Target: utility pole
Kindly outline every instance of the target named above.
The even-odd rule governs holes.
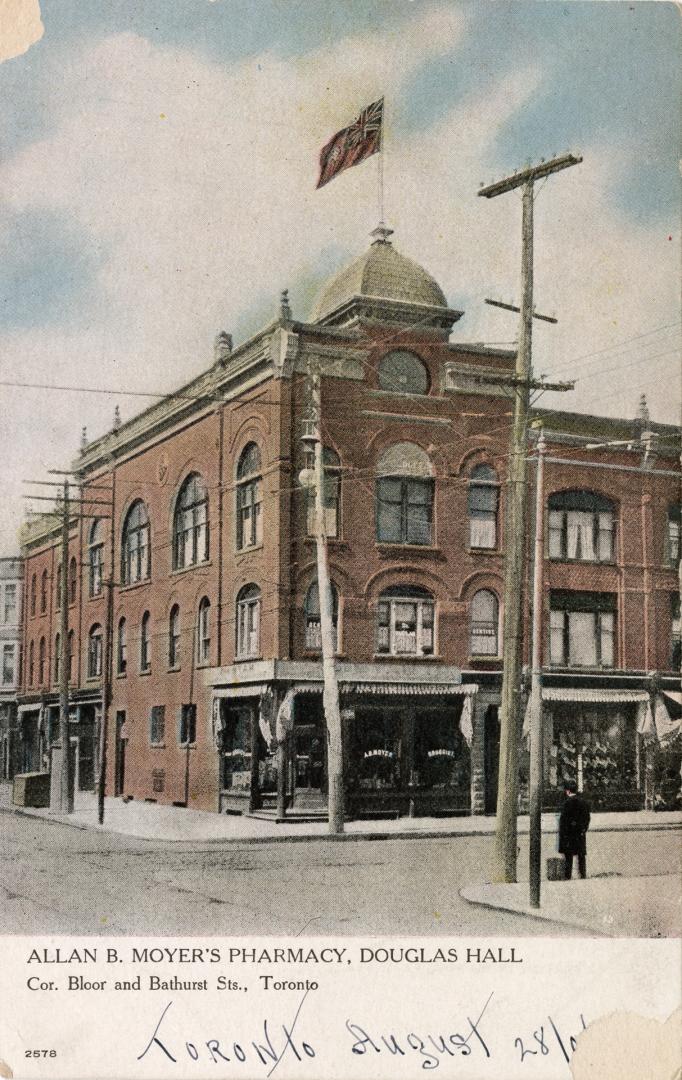
[[[325,478],[323,442],[321,436],[321,390],[319,369],[309,374],[311,418],[308,422],[309,428],[304,434],[303,440],[309,454],[311,442],[314,453],[314,468],[312,478],[309,469],[303,469],[301,480],[314,488],[315,504],[315,532],[323,678],[323,703],[327,735],[328,807],[329,832],[333,834],[344,833],[343,746],[338,684],[335,654],[336,650],[324,509]]]
[[[102,703],[99,736],[99,751],[97,791],[98,819],[99,825],[103,824],[104,818],[107,760],[108,730],[109,709],[110,705],[113,652],[113,564],[111,568],[112,574],[103,584],[106,590],[106,609],[105,630],[103,648]]]
[[[56,813],[67,814],[73,812],[73,795],[70,772],[70,736],[69,729],[70,717],[68,654],[69,606],[68,584],[69,580],[69,520],[70,516],[68,479],[64,479],[63,484],[62,526],[61,537],[61,586],[60,637],[60,666],[59,695],[60,701],[59,724],[59,734],[61,749],[61,759],[60,780],[58,790],[58,806],[51,807]]]
[[[529,708],[530,714],[530,783],[529,898],[531,907],[540,907],[541,877],[541,823],[543,784],[543,749],[542,668],[543,582],[544,560],[544,474],[546,447],[544,433],[541,428],[537,444],[537,461],[535,515],[535,543],[533,573],[533,605],[531,687]]]
[[[479,190],[477,195],[491,198],[522,187],[522,277],[519,343],[517,351],[515,377],[516,389],[508,472],[505,529],[504,615],[503,630],[503,677],[501,694],[499,771],[493,881],[516,882],[517,854],[518,749],[520,726],[520,691],[522,656],[522,599],[525,561],[527,468],[526,457],[526,438],[532,377],[533,267],[533,206],[535,181],[580,162],[582,158],[568,154],[523,170]]]

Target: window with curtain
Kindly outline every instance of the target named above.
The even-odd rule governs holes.
[[[341,462],[339,456],[333,449],[325,447],[323,452],[324,478],[323,510],[325,535],[329,538],[337,538],[340,534],[341,469]],[[307,488],[306,493],[306,519],[307,533],[310,537],[315,535],[315,493],[314,488]]]
[[[180,613],[178,605],[174,605],[170,612],[169,619],[168,656],[169,668],[178,668],[180,665]]]
[[[125,617],[121,617],[118,622],[117,643],[117,673],[120,675],[125,675],[127,671],[127,623]]]
[[[138,500],[131,506],[126,515],[123,528],[121,554],[121,577],[123,585],[128,585],[149,579],[151,570],[150,526],[147,508],[142,501]]]
[[[140,629],[140,672],[148,672],[151,668],[151,619],[150,612],[146,611],[142,617]]]
[[[206,561],[209,556],[209,538],[208,495],[204,480],[194,472],[186,478],[179,492],[174,515],[173,560],[173,569],[181,569]]]
[[[472,597],[470,612],[470,654],[478,656],[499,656],[499,601],[495,593],[490,590],[480,590]]]
[[[415,656],[433,655],[435,648],[435,604],[432,596],[427,590],[413,586],[398,586],[381,592],[377,609],[377,653],[394,655]]]
[[[262,544],[262,486],[260,450],[255,443],[248,443],[239,458],[237,471],[236,510],[236,522],[237,526],[236,545],[238,551]]]
[[[253,583],[242,588],[237,596],[236,613],[237,630],[236,637],[236,654],[238,659],[254,658],[260,655],[260,630],[261,596],[260,589]]]
[[[433,543],[433,517],[434,485],[430,459],[422,448],[412,443],[399,443],[390,447],[381,455],[377,467],[376,495],[377,507],[377,541],[387,543],[398,543],[429,546]]]
[[[681,533],[682,509],[679,504],[669,506],[667,518],[666,555],[666,562],[672,566],[676,566],[680,563],[681,551],[680,539]]]
[[[614,555],[615,514],[613,504],[605,497],[586,491],[570,491],[551,494],[548,503],[548,528],[549,558],[554,559],[593,562],[613,562]]]
[[[89,533],[88,556],[88,589],[90,598],[101,595],[103,586],[104,546],[103,525],[101,520],[97,519],[93,523]]]
[[[305,647],[309,650],[320,651],[322,646],[319,595],[318,582],[313,582],[307,591],[304,604],[305,620]],[[333,633],[334,637],[334,648],[337,649],[338,639],[338,591],[332,582],[331,588]]]
[[[616,645],[616,597],[611,594],[552,592],[550,602],[550,624],[549,628],[550,664],[554,666],[596,668],[611,668],[615,667]]]
[[[493,549],[497,548],[499,495],[499,481],[495,470],[487,464],[479,464],[472,469],[469,478],[467,497],[469,532],[469,544],[472,549]]]
[[[16,623],[17,619],[17,585],[9,582],[5,584],[3,600],[3,620],[5,625],[11,625]]]
[[[38,681],[39,685],[43,685],[45,681],[46,667],[46,640],[43,636],[39,641],[38,656]],[[32,674],[31,676],[31,682],[33,681]]]
[[[102,676],[103,649],[103,640],[102,629],[99,624],[95,624],[90,630],[88,638],[88,677],[93,678]]]
[[[211,642],[211,606],[208,597],[203,597],[199,604],[197,630],[197,663],[201,665],[209,664],[211,656],[210,650]]]

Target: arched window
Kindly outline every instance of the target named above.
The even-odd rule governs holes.
[[[74,604],[76,600],[77,588],[77,579],[78,575],[76,558],[72,557],[69,564],[69,580],[68,584],[69,596],[69,604]]]
[[[427,368],[421,360],[413,353],[403,350],[394,350],[385,355],[381,360],[379,366],[379,385],[382,390],[400,394],[427,394],[429,390],[429,377]]]
[[[43,685],[45,681],[46,649],[46,639],[42,636],[39,642],[38,657],[38,681],[39,685]]]
[[[93,522],[90,530],[88,552],[88,565],[89,597],[95,597],[101,595],[103,582],[104,549],[103,523],[98,519]]]
[[[260,630],[261,596],[260,589],[254,584],[249,584],[241,589],[237,596],[236,615],[237,632],[236,637],[236,654],[238,659],[256,658],[260,653]]]
[[[37,585],[36,574],[34,573],[31,578],[30,589],[30,613],[32,617],[36,615],[36,603]]]
[[[48,572],[45,568],[42,573],[41,579],[40,610],[41,614],[45,614],[47,610],[48,584]],[[59,575],[57,580],[61,581],[61,575]]]
[[[150,540],[150,528],[147,508],[142,501],[138,500],[130,508],[126,516],[123,529],[121,560],[122,581],[124,585],[132,584],[149,578],[151,565]]]
[[[329,538],[337,538],[340,533],[341,464],[339,456],[333,449],[325,447],[323,452],[324,472],[324,493],[323,497],[324,527],[325,535]],[[307,488],[306,493],[306,516],[307,532],[309,536],[315,536],[315,493],[314,488]]]
[[[593,562],[612,562],[614,557],[614,543],[615,517],[613,505],[608,499],[588,491],[566,491],[551,495],[549,499],[549,520],[548,525],[549,557],[553,559]]]
[[[259,545],[262,541],[262,495],[261,458],[258,446],[254,443],[248,443],[240,457],[237,470],[236,516],[237,524],[236,547],[240,550]]]
[[[679,564],[681,556],[681,546],[680,542],[682,517],[682,507],[678,504],[674,504],[668,508],[667,523],[666,548],[666,562],[671,566],[675,567]]]
[[[312,582],[306,594],[304,606],[305,618],[305,645],[306,649],[318,651],[322,648],[319,594],[317,582]],[[338,591],[332,582],[331,587],[332,609],[332,619],[334,638],[334,647],[337,648],[338,642]]]
[[[203,480],[198,474],[194,473],[188,476],[181,487],[175,508],[173,538],[173,569],[188,567],[207,560],[209,556],[208,494]]]
[[[499,482],[496,472],[489,465],[479,464],[472,469],[469,479],[468,498],[469,544],[472,549],[493,549],[497,547],[499,490]]]
[[[432,655],[435,650],[435,607],[433,597],[425,588],[405,585],[387,589],[380,595],[377,612],[377,652],[381,654],[415,656]]]
[[[499,656],[499,602],[495,593],[489,590],[479,590],[472,598],[470,610],[470,654],[476,656]]]
[[[211,630],[210,619],[210,600],[205,596],[200,602],[198,611],[197,630],[197,663],[201,665],[208,664],[210,660]]]
[[[103,644],[102,629],[99,624],[95,624],[90,628],[88,639],[88,678],[100,677],[102,674]]]
[[[71,682],[73,677],[74,645],[75,645],[75,634],[73,630],[68,632],[67,645],[67,663],[68,681]]]
[[[140,629],[140,672],[148,672],[151,668],[151,620],[150,611],[145,611],[142,617]]]
[[[170,668],[178,668],[180,665],[180,611],[178,605],[174,605],[170,613],[169,619],[168,642],[168,662]]]
[[[432,466],[427,453],[415,444],[406,442],[393,445],[382,454],[377,467],[377,538],[379,542],[421,545],[430,545],[433,541],[433,511],[434,489]]]
[[[127,623],[125,617],[121,617],[118,622],[117,643],[117,662],[116,667],[118,675],[125,675],[127,671]]]
[[[32,687],[34,680],[34,643],[32,639],[29,644],[28,680],[28,685]],[[35,574],[34,579],[35,581]]]
[[[61,636],[58,632],[55,637],[54,655],[53,662],[54,674],[53,679],[55,683],[59,683],[61,670]]]

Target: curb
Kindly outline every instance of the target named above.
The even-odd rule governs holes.
[[[10,814],[79,830],[98,832],[127,838],[145,843],[218,845],[229,846],[237,845],[315,842],[347,842],[434,839],[450,839],[455,840],[494,836],[494,830],[480,829],[457,832],[446,830],[405,830],[394,832],[366,832],[334,834],[324,833],[293,835],[279,835],[236,837],[185,838],[181,837],[166,838],[139,836],[103,826],[99,827],[55,817],[32,814],[20,808],[0,805],[0,813]],[[591,829],[591,833],[611,832],[615,833],[657,831],[682,831],[682,823],[661,823],[660,825],[652,823],[624,825],[598,826]],[[543,829],[543,835],[556,835],[556,828]],[[525,829],[517,833],[520,837],[529,835]]]
[[[582,923],[549,916],[540,910],[530,909],[521,909],[502,904],[497,904],[490,901],[474,899],[466,896],[466,888],[457,891],[460,898],[472,906],[482,907],[489,910],[500,911],[539,921],[586,931],[592,936],[600,936],[606,938],[617,936],[604,931],[600,932]]]

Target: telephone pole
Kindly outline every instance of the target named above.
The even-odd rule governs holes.
[[[543,786],[543,723],[542,700],[542,634],[543,612],[544,532],[544,471],[546,451],[544,432],[540,429],[537,448],[536,498],[535,503],[535,534],[533,576],[532,647],[530,707],[530,794],[529,817],[529,898],[531,907],[540,907],[541,884],[541,857],[542,853],[541,824]]]
[[[113,592],[114,586],[112,565],[112,576],[102,582],[106,592],[106,614],[103,647],[102,699],[99,738],[98,771],[97,788],[98,822],[101,826],[104,821],[107,761],[109,709],[110,705],[113,658]]]
[[[492,198],[522,187],[522,243],[520,327],[514,383],[516,387],[507,484],[505,528],[504,616],[503,629],[503,677],[501,693],[499,771],[493,881],[516,882],[517,853],[518,747],[520,728],[520,692],[522,657],[522,600],[525,562],[527,473],[526,439],[531,389],[534,385],[532,377],[533,265],[533,216],[534,182],[553,173],[581,162],[582,158],[567,154],[522,170],[479,190],[477,195]]]
[[[61,583],[60,642],[59,719],[59,735],[61,750],[61,764],[58,791],[54,788],[56,802],[58,796],[58,805],[50,807],[53,811],[63,814],[73,813],[73,790],[71,782],[69,716],[70,712],[68,654],[69,606],[68,584],[69,580],[69,480],[63,479],[63,495],[61,541]]]
[[[301,480],[314,489],[315,505],[315,532],[323,678],[323,704],[327,736],[328,809],[329,832],[333,834],[344,833],[343,746],[336,661],[336,648],[324,508],[325,479],[323,442],[321,436],[321,390],[319,369],[309,373],[310,415],[303,438],[308,453],[314,451],[314,469],[303,469]]]

